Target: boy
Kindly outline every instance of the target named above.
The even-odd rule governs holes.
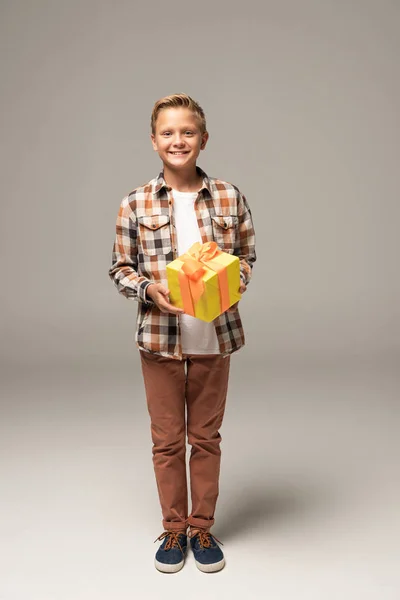
[[[117,218],[116,233],[109,275],[122,295],[139,301],[135,340],[140,352],[141,364],[151,425],[153,463],[165,531],[156,539],[163,541],[156,553],[155,567],[162,572],[176,572],[183,567],[187,546],[187,528],[197,567],[204,572],[218,571],[225,565],[224,554],[209,530],[214,523],[214,514],[219,488],[221,426],[225,408],[231,354],[244,345],[244,336],[237,303],[209,324],[193,317],[170,304],[166,270],[167,264],[184,253],[196,242],[215,241],[221,250],[238,256],[240,260],[240,292],[244,292],[249,282],[255,260],[255,237],[250,210],[246,199],[234,185],[208,176],[196,164],[200,150],[204,150],[209,136],[203,109],[187,94],[176,94],[160,99],[154,106],[151,119],[151,139],[153,147],[163,161],[163,169],[157,178],[134,190],[122,200]],[[186,466],[186,428],[191,451],[189,468],[192,509],[188,516]]]

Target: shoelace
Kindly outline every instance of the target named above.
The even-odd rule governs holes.
[[[211,537],[212,537],[218,542],[222,545],[224,544],[214,535],[211,536],[210,532],[207,530],[200,529],[196,529],[196,533],[195,533],[189,537],[194,537],[198,536],[198,538],[200,546],[204,548],[208,548],[212,547],[212,542]]]
[[[168,530],[164,532],[155,540],[154,539],[154,544],[156,541],[160,541],[169,536],[169,538],[167,541],[164,549],[167,550],[178,546],[183,554],[183,550],[179,542],[179,535],[183,534],[181,532]]]

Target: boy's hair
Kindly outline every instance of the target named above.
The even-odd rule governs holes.
[[[193,112],[198,118],[200,122],[201,133],[206,132],[206,121],[204,111],[196,101],[186,94],[182,93],[167,96],[160,99],[154,105],[151,117],[151,130],[154,135],[155,131],[156,121],[159,113],[162,109],[183,107],[187,108]]]

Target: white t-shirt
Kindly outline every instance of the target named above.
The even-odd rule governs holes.
[[[198,192],[180,192],[176,190],[172,190],[174,201],[174,211],[177,241],[178,257],[183,254],[196,242],[202,243],[201,236],[197,221],[194,205]],[[182,340],[182,352],[188,354],[220,354],[219,346],[214,324],[212,322],[208,323],[186,314],[179,315]]]

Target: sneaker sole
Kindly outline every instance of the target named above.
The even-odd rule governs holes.
[[[156,569],[162,572],[167,573],[173,573],[177,572],[183,568],[185,561],[186,560],[182,560],[180,563],[174,564],[168,564],[162,563],[155,559],[155,565]]]
[[[195,563],[198,569],[203,572],[207,573],[214,572],[221,570],[225,565],[225,559],[223,558],[222,560],[216,563],[208,564],[203,564],[199,562],[195,559]]]

